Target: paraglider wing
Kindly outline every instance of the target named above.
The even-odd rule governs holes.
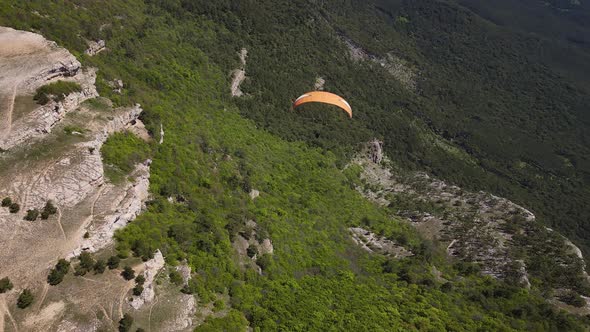
[[[311,92],[308,92],[297,98],[293,104],[293,109],[303,104],[313,102],[318,102],[322,103],[331,104],[339,107],[347,113],[350,118],[352,118],[352,111],[351,107],[348,102],[341,97],[335,94],[327,92],[321,91],[315,91]]]

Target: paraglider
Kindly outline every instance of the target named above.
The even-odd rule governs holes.
[[[327,92],[321,91],[311,91],[313,92],[308,92],[302,95],[295,100],[293,104],[293,109],[303,104],[313,102],[317,102],[329,104],[337,106],[344,110],[351,119],[352,117],[352,110],[350,104],[345,100],[341,97],[335,94]]]

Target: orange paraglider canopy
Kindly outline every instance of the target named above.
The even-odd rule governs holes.
[[[335,94],[327,92],[321,91],[312,91],[304,94],[297,98],[293,104],[293,109],[303,104],[311,102],[317,102],[331,104],[337,106],[341,108],[352,118],[352,111],[351,107],[348,102],[341,97]]]

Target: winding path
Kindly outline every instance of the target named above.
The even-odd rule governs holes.
[[[6,139],[10,134],[12,127],[12,116],[14,108],[15,101],[18,84],[15,84],[13,88],[12,87],[12,92],[8,100],[8,105],[6,113],[4,117],[2,118],[5,118],[5,122],[3,126],[0,126],[1,127],[3,132],[2,139]]]

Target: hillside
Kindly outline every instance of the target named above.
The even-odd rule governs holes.
[[[239,1],[81,0],[62,2],[8,0],[0,5],[0,26],[36,33],[34,39],[73,63],[77,69],[25,86],[0,76],[0,114],[21,114],[1,123],[0,194],[11,198],[23,209],[13,214],[4,206],[0,215],[3,245],[0,278],[9,277],[12,288],[0,280],[0,331],[150,330],[175,331],[446,330],[587,330],[586,299],[590,292],[583,262],[561,232],[587,253],[589,181],[587,91],[586,79],[530,51],[537,42],[552,50],[574,47],[573,57],[582,62],[587,53],[582,42],[572,43],[522,26],[499,26],[477,8],[444,1]],[[344,95],[353,106],[353,119],[320,104],[290,111],[292,99],[315,86]],[[371,163],[362,156],[367,141],[377,137],[383,141],[385,162]],[[0,65],[22,75],[39,71],[31,65],[23,72],[19,57],[0,54],[6,61]],[[48,199],[56,206],[49,219],[25,220],[33,207],[41,210]],[[59,114],[43,131],[35,114]],[[38,49],[17,56],[45,56]],[[50,107],[39,105],[39,97],[44,93]],[[477,254],[483,242],[489,255]]]

